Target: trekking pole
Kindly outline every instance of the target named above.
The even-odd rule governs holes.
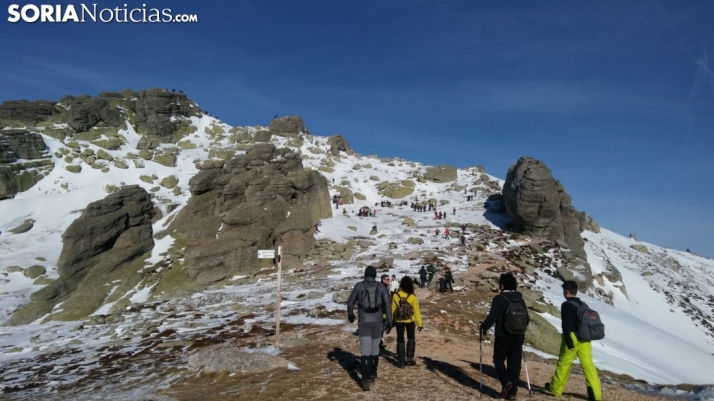
[[[482,398],[483,392],[483,374],[482,353],[482,348],[483,340],[482,336],[481,323],[483,322],[479,322],[479,361],[480,369],[479,385],[480,389],[479,398]]]
[[[526,372],[528,389],[529,393],[529,396],[532,396],[532,392],[529,378],[529,374],[527,364],[527,360],[525,352],[525,348],[523,345],[523,355],[525,368]]]

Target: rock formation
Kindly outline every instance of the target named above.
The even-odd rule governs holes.
[[[41,135],[29,132],[25,129],[5,129],[0,132],[0,200],[13,198],[16,193],[27,190],[43,177],[45,173],[49,172],[53,166],[46,151],[47,147]],[[26,114],[21,118],[29,118]]]
[[[63,302],[61,311],[51,314],[53,320],[74,320],[91,314],[106,300],[112,289],[112,283],[119,281],[118,287],[114,293],[123,295],[139,283],[142,277],[138,272],[143,265],[142,259],[154,246],[151,223],[154,213],[149,194],[141,187],[136,185],[123,187],[102,200],[90,203],[78,218],[63,232],[63,246],[57,265],[59,278],[45,287],[31,295],[32,302],[13,315],[7,325],[27,324],[51,312],[57,303]]]
[[[567,254],[572,264],[558,271],[563,279],[574,279],[588,288],[592,283],[592,276],[584,248],[584,242],[580,234],[586,227],[588,220],[585,213],[577,211],[571,204],[571,199],[560,182],[554,179],[550,170],[542,161],[527,157],[522,157],[509,169],[502,193],[505,206],[515,232],[541,238],[546,238],[569,250]]]
[[[320,219],[332,216],[327,179],[316,171],[303,169],[301,157],[287,148],[277,149],[272,143],[255,144],[245,155],[237,156],[225,163],[204,164],[203,169],[188,182],[192,196],[169,228],[173,235],[186,241],[184,256],[189,275],[203,285],[222,280],[236,273],[254,270],[259,267],[257,249],[274,249],[276,245],[283,245],[285,263],[291,263],[306,255],[314,243],[314,226]]]
[[[294,136],[303,133],[308,133],[308,131],[305,127],[302,118],[298,116],[286,116],[273,119],[270,124],[269,129],[271,134],[279,136]]]
[[[338,134],[328,138],[327,142],[330,146],[330,153],[335,156],[339,155],[339,151],[347,152],[351,151],[350,147],[346,139]]]
[[[434,167],[428,167],[424,176],[426,180],[437,183],[442,183],[454,181],[457,179],[457,170],[455,167],[447,165],[441,165]]]

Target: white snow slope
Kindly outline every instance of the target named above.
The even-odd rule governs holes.
[[[602,294],[590,293],[582,298],[602,315],[608,337],[593,346],[596,366],[652,383],[667,384],[714,384],[714,260],[687,253],[638,242],[603,229],[600,233],[585,232],[586,250],[595,275],[615,265],[623,278],[618,283],[604,279],[595,285]],[[337,158],[326,154],[327,138],[305,134],[301,152],[305,167],[317,169],[328,161],[334,162],[333,172],[323,172],[331,184],[349,187],[367,198],[339,208],[332,218],[323,220],[318,237],[345,243],[356,236],[369,237],[370,248],[356,250],[351,260],[331,262],[332,273],[325,278],[284,284],[283,322],[299,324],[342,325],[344,320],[312,317],[307,311],[322,305],[329,311],[344,308],[333,300],[329,288],[349,284],[364,271],[356,265],[357,258],[364,263],[384,257],[395,257],[391,274],[416,273],[416,268],[403,255],[413,250],[428,249],[455,250],[458,242],[432,236],[435,228],[458,227],[463,223],[485,224],[497,229],[508,217],[483,208],[486,197],[504,182],[471,168],[459,169],[457,181],[449,183],[416,182],[414,193],[403,200],[436,198],[450,214],[448,220],[433,220],[433,212],[416,213],[408,206],[379,207],[374,203],[387,199],[379,195],[375,185],[383,181],[413,180],[414,171],[424,172],[426,166],[401,160],[342,154]],[[19,272],[7,272],[10,266],[26,267],[37,264],[46,267],[48,278],[57,278],[56,262],[61,250],[61,234],[88,203],[105,197],[107,185],[138,184],[150,190],[164,177],[175,175],[183,189],[196,171],[194,159],[206,159],[210,148],[232,147],[228,125],[207,116],[191,119],[198,131],[189,138],[198,148],[181,151],[174,169],[147,160],[141,168],[130,163],[128,170],[109,166],[107,174],[86,166],[78,175],[64,170],[64,160],[52,156],[57,167],[32,189],[0,204],[0,323],[6,321],[14,310],[28,302],[29,295],[41,287]],[[152,308],[141,306],[152,302],[152,288],[138,285],[131,298],[134,307],[125,313],[125,322],[87,326],[77,330],[78,322],[35,323],[19,327],[0,327],[0,365],[6,364],[5,386],[21,385],[30,371],[43,369],[36,356],[55,354],[49,360],[54,367],[73,362],[81,367],[65,371],[59,368],[47,373],[56,385],[80,380],[93,369],[107,346],[122,347],[127,353],[141,350],[142,342],[131,333],[140,323],[155,322],[159,330],[174,330],[177,338],[203,329],[221,326],[235,317],[228,306],[237,303],[265,306],[274,300],[275,274],[270,270],[268,276],[254,283],[207,290],[190,298],[173,300]],[[181,205],[172,214],[177,213],[190,197],[185,188],[177,195],[160,186],[155,201],[165,216],[154,225],[154,233],[160,232],[169,216],[165,207],[170,203]],[[560,305],[562,297],[558,281],[540,273],[536,285],[554,305]],[[130,144],[110,153],[116,158],[125,157],[139,137],[131,128],[122,133]],[[148,265],[160,262],[171,243],[170,235],[157,243]],[[270,327],[274,314],[266,312],[244,322],[244,331],[256,325]],[[29,218],[36,220],[33,230],[12,236],[8,231]],[[455,255],[449,258],[457,274],[468,269],[468,258]],[[353,213],[364,205],[377,210],[377,217],[359,218]],[[178,310],[200,310],[203,316],[199,320],[190,315],[166,317]],[[65,145],[61,141],[43,136],[52,153]],[[479,189],[477,199],[467,203],[464,190]],[[152,185],[139,179],[140,174],[159,177]],[[636,243],[647,246],[649,253],[641,253],[629,247]],[[403,217],[413,218],[417,228],[402,225]],[[408,244],[409,237],[422,237],[424,245]],[[272,141],[278,146],[285,146],[287,139],[273,136]],[[555,327],[561,327],[558,318],[544,315]],[[486,248],[497,252],[505,247],[491,243]],[[135,372],[137,383],[147,379],[145,373]],[[323,295],[307,300],[305,292],[317,292]],[[474,182],[481,177],[493,182],[489,191],[488,184]],[[376,223],[380,236],[367,235]],[[95,314],[105,314],[112,305],[104,305]],[[295,273],[295,267],[286,266],[287,277]],[[601,302],[608,293],[614,305]],[[224,134],[216,133],[215,126],[223,128]],[[117,287],[107,286],[108,294]],[[67,356],[58,352],[72,350]]]

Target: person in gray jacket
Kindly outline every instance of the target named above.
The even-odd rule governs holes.
[[[386,329],[388,333],[393,324],[390,297],[386,287],[376,281],[376,267],[369,266],[365,269],[364,280],[355,285],[347,302],[347,308],[348,318],[351,324],[355,320],[354,309],[355,303],[359,304],[358,313],[359,318],[358,329],[361,349],[362,387],[364,391],[369,391],[370,382],[377,378],[377,374],[379,355],[379,346],[382,334],[385,329],[383,322],[383,315],[386,315]]]

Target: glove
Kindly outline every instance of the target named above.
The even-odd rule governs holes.
[[[354,314],[348,314],[348,319],[350,323],[353,323],[355,320],[356,319]]]
[[[423,328],[424,327],[418,327],[418,331],[421,332]]]
[[[387,323],[386,325],[385,334],[389,334],[391,331],[393,327],[393,324],[391,323]]]

